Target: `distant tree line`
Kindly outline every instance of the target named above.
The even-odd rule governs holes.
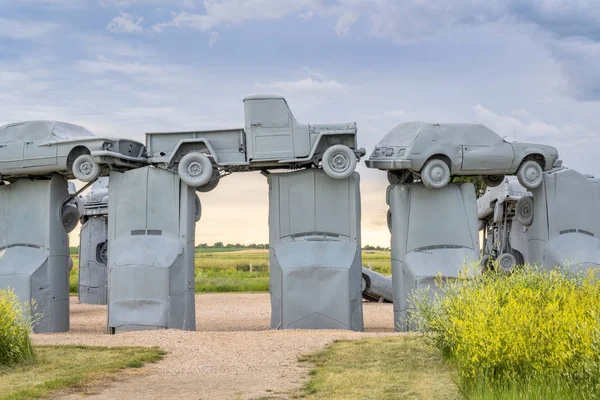
[[[269,244],[250,244],[246,245],[238,243],[231,243],[225,244],[222,242],[216,242],[212,245],[208,245],[207,243],[201,243],[196,246],[196,249],[219,248],[225,248],[248,249],[269,249]],[[390,251],[390,247],[375,246],[367,245],[363,247],[363,250],[378,251]]]

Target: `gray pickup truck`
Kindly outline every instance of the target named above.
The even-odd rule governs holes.
[[[221,176],[234,172],[285,168],[290,169],[310,167],[321,167],[328,176],[337,179],[347,178],[353,173],[360,158],[365,155],[365,150],[357,146],[357,129],[355,123],[333,124],[302,124],[295,119],[285,99],[279,96],[265,95],[257,95],[244,98],[245,127],[240,129],[181,132],[146,133],[147,152],[150,163],[166,169],[177,171],[183,182],[199,191],[210,191],[216,186]]]

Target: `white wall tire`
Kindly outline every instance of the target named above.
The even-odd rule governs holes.
[[[451,177],[450,170],[449,166],[443,159],[434,158],[427,161],[421,171],[421,177],[423,184],[427,187],[434,189],[439,189],[445,187],[448,183]]]
[[[518,199],[515,209],[515,216],[517,220],[521,225],[526,226],[531,226],[534,221],[534,200],[532,196],[526,196]]]
[[[355,170],[357,163],[356,155],[352,149],[344,145],[338,144],[327,149],[323,155],[322,164],[324,172],[330,177],[336,179],[344,179],[350,177]]]
[[[71,204],[67,204],[62,207],[61,214],[61,221],[63,226],[65,230],[69,233],[73,231],[79,222],[80,215],[79,211],[75,205]]]
[[[91,155],[87,154],[82,154],[75,159],[72,166],[72,172],[75,178],[83,182],[90,182],[95,181],[99,177],[100,173],[100,169],[99,165],[95,162]]]
[[[499,271],[506,273],[509,273],[513,271],[517,263],[516,257],[509,253],[504,253],[499,256],[496,261]]]
[[[213,173],[213,166],[211,160],[204,154],[197,152],[193,152],[185,155],[180,161],[178,167],[178,174],[181,180],[187,185],[191,187],[201,187],[209,182]]]
[[[527,160],[522,163],[519,168],[517,172],[517,179],[521,185],[528,189],[534,189],[540,186],[543,180],[543,170],[541,166],[538,162],[531,160]]]

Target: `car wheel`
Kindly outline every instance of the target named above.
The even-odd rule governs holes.
[[[543,170],[541,166],[538,162],[531,160],[527,160],[522,163],[517,172],[517,177],[520,184],[526,188],[530,189],[534,189],[540,186],[542,182],[543,178]]]
[[[206,184],[200,187],[196,188],[196,191],[199,192],[204,193],[209,192],[216,188],[220,181],[220,177],[219,172],[217,168],[215,168],[214,167],[212,176],[210,181]]]
[[[108,265],[108,241],[106,241],[97,246],[97,252],[97,258],[96,256],[98,262],[104,265]]]
[[[488,176],[481,176],[482,181],[486,186],[491,187],[496,187],[503,183],[505,178],[505,175],[490,175]]]
[[[72,168],[72,172],[75,178],[83,182],[91,182],[96,180],[100,174],[100,169],[99,165],[95,162],[91,155],[87,154],[83,154],[76,158],[73,164]]]
[[[193,152],[185,155],[180,161],[178,167],[178,173],[181,180],[187,185],[191,187],[201,187],[209,182],[213,173],[213,166],[211,160],[204,154],[197,152]]]
[[[387,214],[387,224],[389,232],[392,233],[392,216],[391,209],[388,209]]]
[[[194,199],[195,201],[194,208],[195,222],[199,222],[201,218],[201,211],[202,211],[200,198],[199,198],[197,194],[196,194]]]
[[[357,163],[356,156],[352,149],[344,145],[338,144],[327,149],[323,155],[322,164],[324,172],[330,177],[336,179],[345,179],[352,175],[356,167]]]
[[[361,292],[365,292],[370,288],[371,284],[371,280],[369,276],[363,273],[362,275],[361,286]]]
[[[426,162],[421,172],[421,177],[424,185],[430,188],[437,189],[445,187],[448,183],[451,177],[450,173],[450,169],[448,165],[443,159],[433,158]]]
[[[517,220],[521,225],[526,226],[531,226],[534,220],[534,200],[532,196],[526,196],[519,199],[516,204],[515,211],[515,215]]]
[[[500,255],[496,261],[497,264],[500,271],[507,273],[508,273],[512,272],[517,263],[515,256],[509,253],[505,253]]]
[[[67,204],[62,207],[61,213],[61,221],[63,226],[68,233],[74,230],[77,225],[79,221],[80,215],[78,210],[76,206],[72,204]]]
[[[484,255],[480,262],[481,270],[481,271],[485,273],[485,272],[489,272],[493,270],[493,266],[491,262],[491,257],[488,255]]]

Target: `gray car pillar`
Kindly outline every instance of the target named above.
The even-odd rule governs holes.
[[[67,181],[57,175],[49,179],[38,180],[20,179],[9,185],[0,186],[0,289],[12,289],[23,303],[33,304],[33,311],[37,315],[33,330],[37,333],[64,332],[69,331],[69,281],[68,274],[69,266],[68,235],[62,224],[61,217],[62,205],[69,195]]]
[[[107,303],[107,265],[106,254],[108,230],[108,216],[93,216],[82,224],[80,234],[79,263],[79,285],[78,296],[80,303],[106,305]]]
[[[110,176],[109,196],[108,267],[108,333],[115,333],[120,331],[175,328],[195,331],[194,272],[194,259],[195,219],[197,212],[196,196],[194,190],[181,182],[178,176],[169,171],[152,167],[145,167],[121,173],[112,172]]]
[[[428,289],[432,294],[437,290],[436,279],[456,278],[464,267],[479,260],[479,247],[476,199],[474,186],[469,183],[459,185],[452,184],[440,189],[430,189],[419,183],[389,186],[387,192],[387,202],[390,207],[391,217],[391,232],[392,280],[395,329],[399,331],[405,331],[409,329],[407,318],[410,310],[410,299],[416,289]]]
[[[360,202],[359,177],[357,173],[345,179],[333,179],[317,168],[288,173],[273,173],[268,175],[269,189],[270,267],[271,329],[345,329],[363,331],[361,283]]]

